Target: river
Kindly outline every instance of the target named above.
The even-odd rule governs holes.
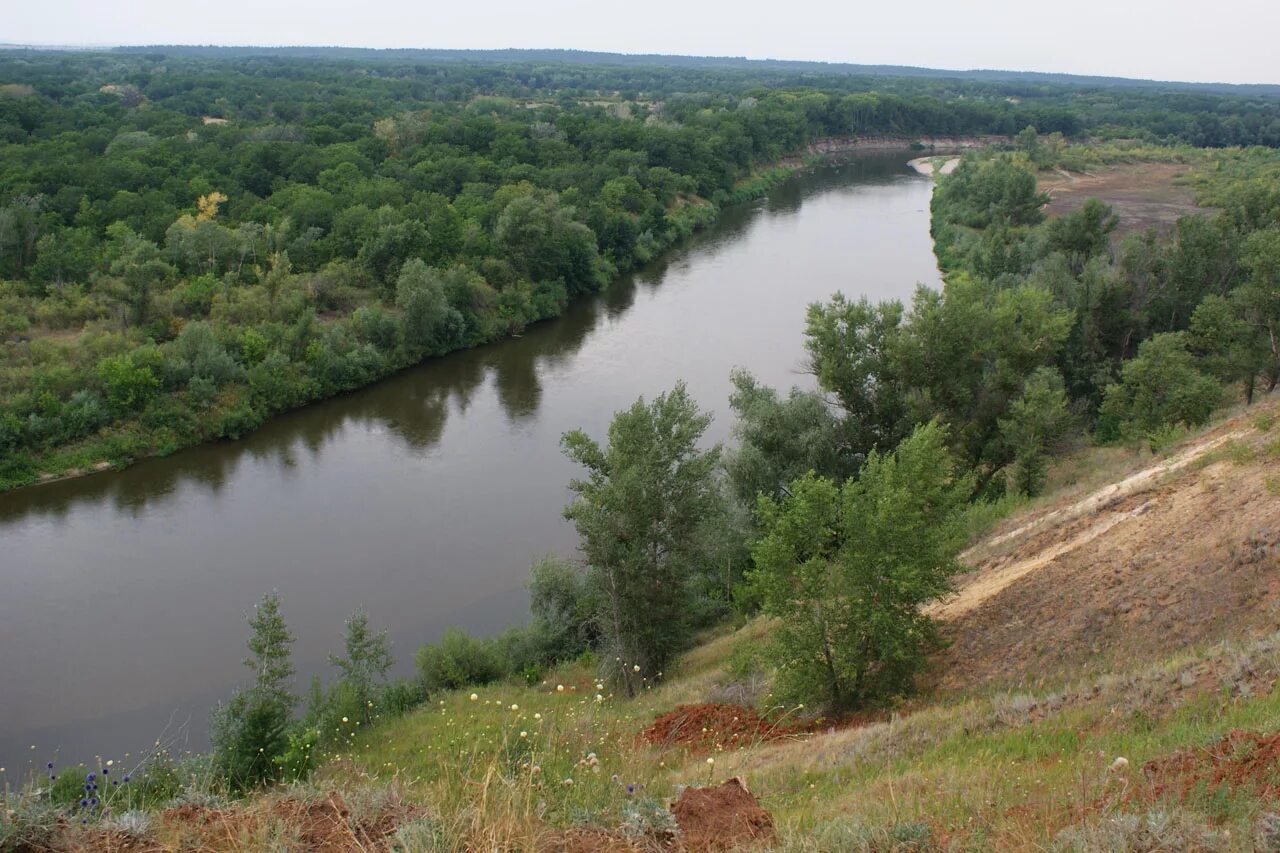
[[[911,173],[906,152],[870,155],[794,178],[758,202],[728,210],[721,222],[669,255],[518,338],[434,360],[367,389],[281,416],[244,440],[203,446],[113,472],[0,494],[0,762],[9,780],[47,762],[134,754],[161,739],[177,753],[206,746],[208,711],[245,679],[245,616],[264,593],[277,589],[294,635],[299,692],[340,645],[345,617],[360,604],[392,638],[399,673],[411,672],[413,649],[454,625],[482,634],[520,622],[528,612],[525,584],[531,562],[544,553],[574,554],[575,533],[561,515],[570,478],[581,472],[558,451],[560,434],[576,427],[602,439],[613,412],[684,381],[701,405],[715,414],[708,439],[725,440],[731,428],[729,371],[740,365],[775,387],[813,386],[803,369],[804,306],[840,290],[849,295],[908,300],[917,282],[939,285],[927,227],[931,180]]]

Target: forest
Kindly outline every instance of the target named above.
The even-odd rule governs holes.
[[[361,386],[429,357],[505,336],[561,312],[569,300],[598,289],[714,220],[721,206],[753,196],[788,173],[774,166],[826,138],[1008,137],[1031,125],[1042,134],[1199,145],[1280,144],[1280,101],[1246,89],[1230,94],[1172,88],[1078,87],[1041,81],[882,77],[771,66],[559,64],[537,56],[513,63],[465,62],[398,54],[318,55],[159,48],[108,52],[0,52],[0,489],[108,466],[211,439],[240,437],[278,412]]]

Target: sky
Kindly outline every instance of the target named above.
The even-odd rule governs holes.
[[[0,43],[75,45],[152,44],[317,45],[442,48],[564,48],[614,52],[728,56],[924,66],[953,69],[985,68],[1060,72],[1199,82],[1280,83],[1280,0],[1073,0],[1064,3],[1039,0],[914,0],[910,3],[837,0],[634,0],[626,4],[610,0],[256,0],[220,0],[214,3],[175,3],[171,0],[37,0],[13,3],[0,22]]]

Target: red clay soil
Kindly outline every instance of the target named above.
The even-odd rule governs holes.
[[[652,724],[641,733],[641,740],[651,745],[666,747],[685,745],[695,750],[744,747],[761,742],[804,733],[812,730],[812,726],[776,723],[763,719],[750,707],[719,703],[680,705],[674,709],[658,716]]]
[[[1234,729],[1207,747],[1180,751],[1168,756],[1147,762],[1142,769],[1146,785],[1134,792],[1134,799],[1153,800],[1167,798],[1184,799],[1197,790],[1212,790],[1224,785],[1233,790],[1244,789],[1261,798],[1280,799],[1280,732],[1264,735]]]
[[[772,817],[769,812],[761,808],[741,778],[733,778],[716,787],[691,787],[684,789],[672,810],[680,830],[681,849],[694,853],[711,853],[717,851],[737,850],[770,844],[777,839]]]

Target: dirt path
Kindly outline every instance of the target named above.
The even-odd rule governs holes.
[[[1125,499],[1153,487],[1161,477],[1182,469],[1228,442],[1246,435],[1248,430],[1236,430],[1199,441],[1167,459],[1096,491],[1070,505],[1048,512],[1013,530],[992,538],[961,555],[962,563],[979,566],[962,585],[954,597],[928,608],[928,612],[941,619],[955,619],[969,612],[1022,578],[1089,543],[1124,521],[1144,514],[1152,506],[1150,501],[1130,509],[1105,510]],[[1030,535],[1051,525],[1060,527],[1078,519],[1097,515],[1093,523],[1074,535],[1026,557],[986,571],[980,565],[992,559],[994,549]]]

